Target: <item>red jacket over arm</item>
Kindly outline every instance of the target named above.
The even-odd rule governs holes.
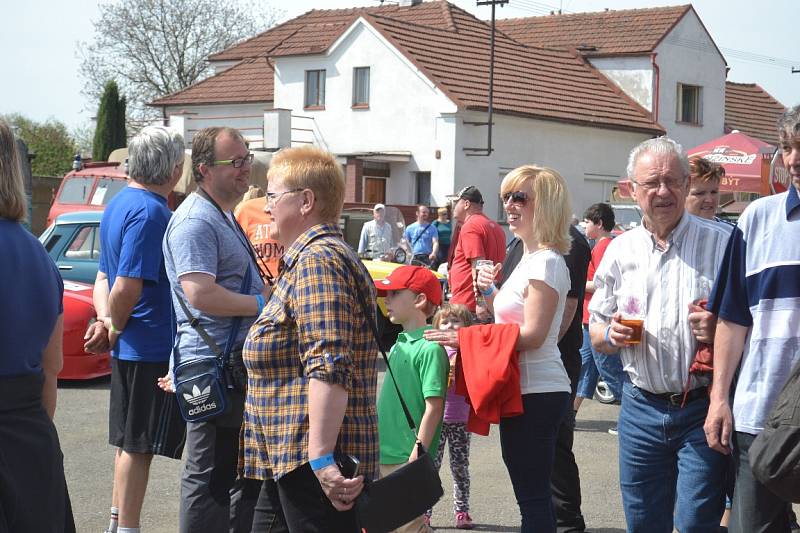
[[[456,367],[456,392],[466,397],[470,407],[470,411],[467,429],[476,434],[489,435],[489,425],[499,423],[501,417],[516,416],[523,413],[519,379],[518,353],[515,348],[519,334],[519,324],[489,324],[458,329],[460,352]]]

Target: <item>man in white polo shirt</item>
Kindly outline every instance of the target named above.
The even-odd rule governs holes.
[[[714,384],[705,429],[709,445],[722,453],[733,453],[736,469],[736,477],[730,531],[739,533],[789,531],[790,504],[780,499],[754,478],[748,459],[749,446],[761,431],[774,403],[800,356],[800,105],[784,113],[778,125],[783,164],[793,181],[786,192],[756,200],[743,212],[729,242],[721,272],[715,288],[714,310],[719,317],[714,346]],[[737,369],[738,375],[732,410],[729,401],[731,385]]]
[[[630,533],[672,533],[673,527],[682,532],[717,531],[724,508],[724,479],[728,458],[707,446],[702,426],[708,409],[707,380],[688,377],[698,342],[711,342],[716,317],[694,304],[699,300],[708,298],[732,227],[691,215],[683,208],[688,189],[689,163],[680,145],[666,137],[647,140],[634,148],[629,157],[628,172],[636,202],[644,213],[643,224],[613,239],[594,275],[595,291],[589,305],[591,341],[596,350],[610,354],[619,351],[626,376],[618,425],[620,482],[627,525]],[[620,322],[630,314],[640,314],[644,324],[640,343],[632,344],[634,330]]]

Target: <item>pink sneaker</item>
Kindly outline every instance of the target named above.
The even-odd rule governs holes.
[[[456,523],[455,528],[460,529],[469,530],[474,528],[473,523],[471,518],[468,512],[458,512],[455,516],[455,521]]]

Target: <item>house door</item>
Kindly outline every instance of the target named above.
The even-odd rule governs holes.
[[[386,203],[386,181],[384,178],[364,177],[364,202],[369,204],[382,203]]]

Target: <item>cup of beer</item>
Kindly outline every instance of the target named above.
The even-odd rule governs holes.
[[[475,262],[475,267],[476,273],[483,269],[492,269],[494,266],[494,262],[489,259],[480,259]],[[486,307],[486,302],[485,298],[475,286],[476,292],[476,302],[482,306]]]
[[[642,340],[643,328],[645,313],[642,297],[632,295],[628,295],[623,300],[623,304],[621,308],[622,314],[621,324],[634,330],[629,339],[624,342],[625,346],[632,346],[640,344]]]

